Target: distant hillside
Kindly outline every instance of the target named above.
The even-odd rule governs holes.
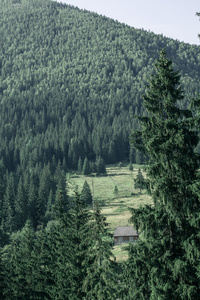
[[[200,57],[200,47],[186,44],[141,30],[135,29],[102,16],[65,5],[50,1],[31,0],[5,1],[0,13],[0,34],[3,45],[0,50],[1,68],[0,86],[1,112],[1,136],[6,138],[1,150],[5,149],[10,141],[15,140],[15,149],[19,150],[18,160],[12,162],[11,169],[31,155],[34,162],[51,161],[53,155],[62,161],[65,156],[68,167],[77,167],[79,155],[83,160],[86,155],[93,160],[97,154],[103,156],[106,162],[120,161],[128,156],[129,147],[128,138],[131,131],[136,125],[133,119],[133,114],[144,113],[141,104],[146,80],[152,71],[152,65],[157,57],[157,51],[163,47],[167,49],[169,57],[173,59],[175,67],[180,70],[183,76],[182,80],[187,97],[191,94],[199,93]],[[13,157],[9,150],[9,158]]]
[[[200,92],[200,47],[182,43],[142,30],[135,29],[97,14],[48,0],[1,0],[0,17],[0,37],[1,41],[0,54],[0,127],[1,142],[0,146],[1,162],[0,171],[4,179],[4,183],[0,192],[3,200],[10,176],[14,173],[13,193],[17,193],[17,187],[21,179],[26,177],[29,185],[31,176],[35,175],[34,184],[40,186],[40,175],[45,166],[50,163],[49,172],[54,172],[57,164],[60,163],[64,170],[77,168],[86,157],[91,161],[95,161],[96,156],[101,156],[108,164],[128,159],[130,153],[129,136],[132,130],[138,127],[137,121],[132,116],[144,113],[141,104],[146,82],[153,70],[152,66],[161,48],[166,48],[168,55],[174,62],[174,67],[181,72],[183,85],[186,95],[186,99]],[[133,162],[136,154],[131,153]]]

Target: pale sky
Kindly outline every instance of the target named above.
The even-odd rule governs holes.
[[[196,12],[200,12],[200,0],[57,0],[57,1],[76,6],[82,9],[84,9],[104,15],[108,17],[119,21],[119,22],[127,24],[138,29],[142,29],[149,30],[157,34],[162,34],[165,36],[192,44],[200,45],[200,41],[198,37],[200,33],[200,22],[199,17],[195,16]]]

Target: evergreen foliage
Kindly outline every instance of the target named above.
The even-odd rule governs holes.
[[[116,299],[117,295],[118,287],[118,283],[115,265],[111,259],[113,256],[112,251],[113,241],[111,237],[109,241],[109,235],[107,231],[107,227],[106,218],[101,215],[101,211],[98,204],[95,204],[92,220],[89,224],[89,230],[90,234],[89,237],[87,255],[84,262],[86,266],[86,277],[84,278],[83,285],[86,295],[84,299],[91,300],[98,299],[96,300],[105,299]]]
[[[145,181],[144,177],[140,168],[138,169],[138,173],[135,179],[134,180],[135,184],[134,185],[135,189],[140,189],[140,194],[141,192],[141,190],[145,188]]]
[[[82,171],[82,161],[81,157],[79,157],[78,164],[78,171],[81,175]]]
[[[119,191],[117,185],[115,185],[114,190],[113,192],[116,198],[118,197]]]
[[[91,174],[91,169],[88,158],[86,157],[85,157],[82,170],[82,175],[87,175]]]
[[[135,163],[141,165],[144,161],[143,155],[144,156],[142,151],[138,150],[136,150],[135,155]]]
[[[48,0],[26,0],[16,1],[1,1],[0,20],[0,35],[3,41],[0,51],[0,117],[1,121],[0,128],[1,141],[0,148],[0,174],[2,180],[0,184],[0,223],[9,231],[22,229],[28,217],[32,220],[34,228],[46,221],[46,213],[49,194],[55,198],[58,182],[55,174],[58,163],[64,172],[78,169],[82,172],[85,157],[89,159],[90,172],[104,173],[103,164],[119,162],[131,158],[132,163],[144,163],[144,157],[130,149],[128,140],[131,130],[139,128],[138,120],[131,116],[136,115],[143,116],[145,112],[141,104],[146,82],[152,71],[154,61],[158,57],[157,50],[165,47],[173,59],[175,67],[181,69],[181,79],[186,96],[198,94],[200,73],[199,60],[200,51],[198,46],[185,44],[142,30],[135,29],[105,17],[67,5]],[[26,213],[22,212],[23,200]],[[185,108],[187,100],[180,105]],[[20,201],[19,193],[23,194]],[[101,159],[101,163],[95,161]]]
[[[50,266],[51,278],[52,278],[51,283],[47,288],[51,299],[84,299],[85,295],[83,288],[83,281],[86,275],[86,267],[83,263],[87,255],[88,245],[88,223],[90,218],[90,214],[84,198],[83,200],[77,192],[75,192],[75,196],[71,203],[71,207],[67,209],[64,198],[60,195],[57,200],[55,207],[58,223],[54,228],[54,231],[51,231],[50,235],[52,235],[51,243],[49,245],[50,250],[48,255],[53,256],[50,260],[51,264]]]
[[[3,247],[4,246],[7,244],[8,244],[8,238],[3,231],[1,227],[0,229],[0,299],[4,300],[5,299],[4,295],[5,287],[5,272],[3,263],[2,259]]]
[[[95,165],[96,173],[99,174],[106,174],[106,169],[105,162],[102,157],[98,156],[96,159]]]
[[[80,197],[82,200],[83,201],[87,204],[90,205],[93,203],[93,199],[90,187],[87,181],[85,180],[80,196]]]
[[[133,171],[133,165],[130,161],[129,166],[129,170],[132,171]]]
[[[144,233],[142,241],[135,246],[130,248],[126,277],[129,289],[129,299],[198,299],[200,291],[198,272],[198,261],[200,246],[199,237],[199,176],[198,172],[199,166],[199,156],[194,151],[198,141],[198,134],[195,130],[195,119],[190,110],[179,109],[184,98],[180,83],[180,74],[173,70],[172,63],[166,56],[166,52],[162,50],[159,58],[155,64],[155,71],[148,84],[144,98],[144,106],[148,112],[147,116],[141,118],[143,130],[132,135],[132,141],[134,145],[146,152],[150,157],[147,169],[147,175],[149,179],[148,188],[154,202],[154,207],[148,205],[137,210],[132,208],[132,221],[137,230]]]
[[[45,241],[43,254],[44,260],[47,266],[47,271],[45,275],[46,281],[46,289],[50,299],[77,299],[75,295],[77,285],[76,276],[77,271],[75,268],[74,261],[76,261],[75,251],[76,245],[74,242],[72,232],[74,229],[72,226],[72,221],[69,214],[70,209],[67,201],[62,192],[60,192],[57,197],[54,209],[55,214],[56,218],[56,222],[51,225],[50,230],[45,232],[44,237],[44,241]]]
[[[67,5],[48,0],[2,0],[0,12],[0,35],[3,42],[0,48],[0,178],[0,299],[20,299],[118,299],[117,289],[123,287],[123,299],[198,299],[200,270],[199,263],[199,158],[194,149],[199,149],[197,135],[194,125],[199,126],[199,120],[192,117],[191,112],[186,109],[190,98],[199,94],[200,65],[199,60],[200,50],[198,46],[186,44],[141,30],[135,29],[105,17]],[[146,206],[137,210],[132,209],[132,222],[144,235],[138,244],[130,246],[129,259],[124,270],[124,279],[119,283],[115,263],[110,260],[112,245],[106,230],[107,224],[97,205],[91,217],[87,203],[92,194],[83,197],[76,192],[74,199],[67,197],[65,186],[65,173],[73,169],[87,175],[93,172],[100,174],[106,173],[105,164],[128,160],[132,163],[144,163],[147,156],[150,160],[147,172],[149,181],[147,187],[154,200],[154,206]],[[158,57],[157,51],[165,47],[174,61],[174,69],[180,69],[180,74],[173,71],[171,62],[162,51],[144,97],[144,107],[140,104],[147,80],[152,72],[154,62]],[[129,145],[128,138],[132,129],[141,129],[140,121],[132,115],[140,115],[144,130],[133,135],[135,149]],[[184,94],[180,88],[180,82],[184,89]]]
[[[30,221],[27,221],[25,226],[22,232],[15,235],[13,235],[13,239],[8,249],[7,260],[5,266],[4,264],[6,277],[5,275],[6,286],[4,292],[6,299],[40,299],[37,290],[37,284],[38,284],[36,272],[36,266],[37,262],[34,251],[34,244],[35,234],[32,227]]]
[[[117,276],[115,273],[116,267],[115,262],[111,260],[112,254],[113,239],[107,231],[106,217],[102,216],[99,206],[97,204],[92,215],[91,215],[84,200],[75,191],[75,196],[71,202],[70,207],[62,193],[59,193],[54,208],[54,212],[55,220],[48,224],[46,228],[42,228],[35,233],[30,221],[27,221],[24,228],[20,231],[12,235],[12,239],[11,244],[4,248],[2,262],[2,264],[0,259],[0,283],[2,295],[2,299],[70,299],[116,299],[117,295]]]

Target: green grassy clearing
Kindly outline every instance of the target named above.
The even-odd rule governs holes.
[[[69,195],[73,194],[75,188],[77,187],[79,192],[81,192],[85,179],[89,185],[95,201],[99,202],[102,209],[102,214],[105,215],[109,224],[109,232],[114,233],[115,228],[119,226],[129,226],[132,224],[129,221],[131,215],[128,207],[132,207],[136,208],[140,206],[151,202],[151,198],[143,190],[140,195],[139,189],[134,189],[134,179],[137,175],[139,166],[135,166],[132,172],[127,167],[123,167],[107,166],[107,176],[88,176],[78,175],[68,179],[68,191]],[[114,247],[114,251],[113,252],[117,259],[117,261],[121,261],[126,260],[127,256],[127,251],[124,251],[125,244]],[[117,186],[118,192],[116,195],[114,192],[115,186]]]

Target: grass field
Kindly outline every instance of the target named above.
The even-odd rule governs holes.
[[[134,189],[134,179],[138,172],[138,168],[141,166],[134,165],[133,171],[129,170],[128,166],[124,167],[109,166],[106,168],[107,172],[107,176],[91,176],[75,175],[67,179],[68,185],[68,191],[71,195],[76,187],[77,187],[80,193],[81,191],[85,180],[87,181],[90,187],[91,191],[93,195],[94,201],[98,201],[100,205],[102,210],[102,214],[105,215],[109,224],[109,232],[114,233],[115,228],[119,226],[131,226],[131,223],[129,221],[131,214],[128,207],[132,207],[136,208],[140,206],[151,202],[151,198],[143,190],[141,195],[139,189]],[[128,245],[121,245],[115,246],[113,252],[116,257],[117,261],[122,261],[127,259],[127,251],[123,251]],[[115,187],[117,187],[117,193],[114,193]],[[145,175],[144,171],[143,173],[144,177]]]

